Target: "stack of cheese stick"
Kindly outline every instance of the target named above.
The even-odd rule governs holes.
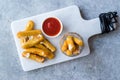
[[[64,41],[61,47],[62,52],[64,52],[67,56],[71,56],[78,55],[80,52],[80,47],[84,46],[83,45],[83,43],[82,39],[80,39],[76,37],[69,35],[68,35]]]
[[[56,50],[56,48],[46,39],[45,38],[42,34],[41,30],[34,30],[34,23],[31,19],[27,24],[24,31],[21,31],[17,33],[17,36],[20,40],[21,45],[24,50],[22,54],[23,57],[28,58],[34,60],[38,62],[42,62],[42,64],[45,60],[46,59],[53,59],[54,57],[54,53]]]

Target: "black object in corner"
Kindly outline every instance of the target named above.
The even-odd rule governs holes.
[[[116,18],[118,17],[117,12],[109,12],[107,13],[101,13],[99,16],[101,29],[102,31],[102,33],[107,33],[111,31],[114,31],[115,29],[115,25],[113,24],[117,23],[117,19]]]

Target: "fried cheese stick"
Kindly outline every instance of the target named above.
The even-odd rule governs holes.
[[[30,53],[26,51],[25,50],[22,54],[23,57],[31,59],[36,61],[39,62],[43,63],[45,60],[45,58],[32,53]]]
[[[28,31],[33,29],[34,27],[34,23],[31,19],[27,24],[25,28],[25,31]]]
[[[83,46],[83,41],[82,40],[75,37],[73,37],[74,42],[78,45],[81,46]]]
[[[67,54],[65,55],[72,56],[72,51],[68,50],[67,49],[65,53]]]
[[[50,52],[55,52],[56,49],[48,40],[44,39],[43,42],[40,43],[42,44],[48,48],[50,50],[52,51]]]
[[[68,48],[67,41],[65,40],[61,48],[61,49],[64,53]]]
[[[32,36],[37,35],[42,33],[41,30],[32,30],[28,31],[21,31],[17,33],[17,37],[19,38],[27,36]]]
[[[67,36],[66,40],[68,45],[68,51],[69,49],[72,53],[75,49],[75,45],[73,39],[73,37],[71,36]]]
[[[44,38],[42,37],[38,38],[29,40],[26,42],[22,44],[22,48],[24,48],[24,49],[32,47],[37,44],[41,42],[41,40],[42,42]]]
[[[48,52],[41,49],[35,48],[28,48],[30,49],[26,49],[24,50],[30,53],[33,53],[40,56],[50,59],[53,59],[54,58],[54,54],[52,54]]]
[[[25,28],[25,31],[29,31],[33,29],[34,27],[34,23],[31,19],[27,24]],[[20,40],[21,45],[22,44],[28,41],[29,39],[29,37],[27,36],[23,37],[21,37]]]
[[[42,49],[43,49],[43,50],[48,52],[50,57],[52,58],[50,59],[54,58],[54,53],[49,50],[44,46],[42,44],[38,44],[34,46],[37,48]]]

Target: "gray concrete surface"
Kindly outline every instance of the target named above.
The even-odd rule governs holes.
[[[108,34],[98,35],[93,37],[89,40],[91,49],[91,54],[85,57],[70,61],[64,63],[58,64],[28,72],[24,72],[21,67],[16,48],[14,40],[12,34],[11,30],[11,26],[10,26],[12,21],[35,15],[46,12],[54,10],[72,5],[78,5],[85,19],[92,19],[98,17],[99,13],[104,12],[113,11],[117,11],[119,16],[120,14],[120,0],[0,0],[0,80],[120,80],[120,28],[119,28],[115,31]]]

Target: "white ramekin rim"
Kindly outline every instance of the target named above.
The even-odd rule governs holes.
[[[42,25],[42,29],[41,29],[43,34],[48,37],[50,38],[54,38],[57,37],[61,34],[63,29],[63,25],[60,19],[54,16],[51,16],[47,17],[43,20]],[[59,22],[61,27],[59,33],[54,36],[50,36],[45,33],[43,29],[43,25],[44,21],[48,19],[49,18],[54,18],[58,20]]]

